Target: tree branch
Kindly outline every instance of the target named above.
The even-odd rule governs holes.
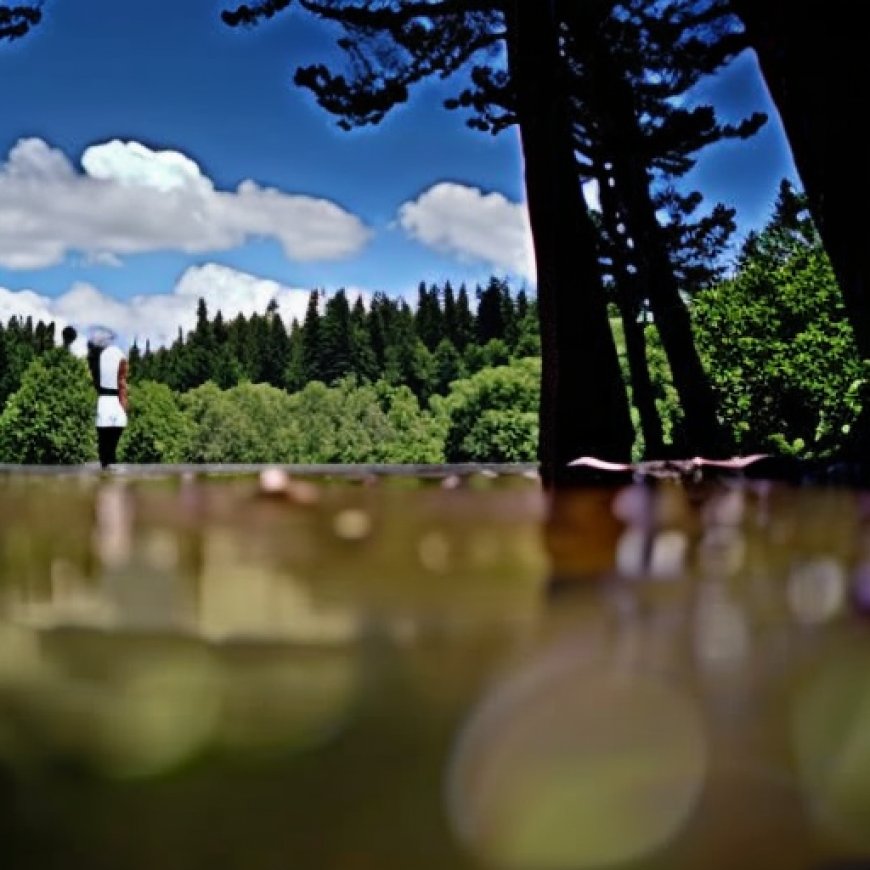
[[[14,6],[0,5],[0,40],[7,39],[11,41],[25,36],[31,28],[40,23],[42,15],[40,8],[36,6]]]

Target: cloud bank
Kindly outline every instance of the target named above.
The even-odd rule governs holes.
[[[326,199],[286,193],[245,180],[235,191],[218,191],[193,160],[177,151],[154,151],[139,143],[114,140],[87,148],[81,156],[82,171],[77,170],[63,152],[38,138],[19,139],[0,168],[0,265],[10,269],[35,269],[58,265],[67,255],[78,251],[92,261],[117,262],[117,258],[129,254],[170,250],[194,254],[232,249],[256,237],[277,239],[289,259],[297,261],[329,260],[348,257],[361,251],[372,233],[359,218]]]

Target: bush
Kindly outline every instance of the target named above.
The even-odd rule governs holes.
[[[119,459],[124,462],[145,463],[180,463],[186,458],[191,429],[190,423],[181,410],[175,395],[167,385],[151,381],[143,381],[130,387],[128,424],[119,445]]]
[[[538,410],[540,387],[540,359],[529,358],[517,361],[508,366],[483,369],[469,378],[454,382],[450,393],[445,399],[435,398],[433,404],[446,418],[445,454],[447,462],[465,462],[534,461],[537,454],[538,430]]]
[[[96,459],[95,407],[96,397],[86,364],[63,349],[53,349],[31,362],[25,371],[19,389],[10,396],[0,417],[0,461],[31,464],[76,464]]]

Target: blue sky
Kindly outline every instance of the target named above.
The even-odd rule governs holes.
[[[514,129],[495,137],[467,130],[459,113],[443,111],[440,101],[454,90],[449,82],[424,84],[380,126],[346,133],[291,81],[296,66],[320,60],[333,51],[334,29],[293,8],[255,29],[231,30],[220,23],[219,12],[229,4],[206,0],[151,0],[141,3],[112,0],[46,0],[43,23],[24,40],[0,46],[0,320],[22,313],[83,327],[99,321],[114,327],[128,340],[135,336],[158,342],[191,325],[198,296],[228,315],[262,309],[274,295],[285,318],[302,315],[310,288],[403,294],[413,301],[418,281],[476,285],[495,273],[534,290],[534,270],[527,230],[519,142]],[[745,54],[725,74],[699,88],[698,98],[715,102],[728,120],[754,109],[771,112],[771,123],[749,143],[724,143],[707,150],[687,181],[714,200],[737,206],[741,234],[766,220],[781,176],[795,177],[787,148],[750,54]]]

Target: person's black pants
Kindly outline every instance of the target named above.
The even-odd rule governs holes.
[[[116,453],[119,440],[123,431],[123,427],[97,427],[98,447],[98,452],[100,464],[104,468],[116,462]]]

